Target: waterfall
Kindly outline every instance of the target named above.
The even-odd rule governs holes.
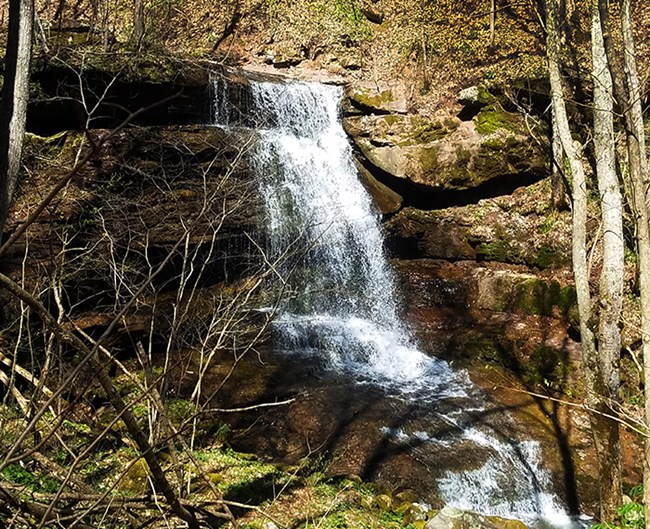
[[[445,472],[438,480],[438,493],[447,504],[487,514],[518,518],[532,524],[547,523],[557,526],[570,525],[570,519],[551,490],[550,474],[539,467],[540,449],[536,441],[514,441],[484,425],[484,396],[463,372],[455,372],[446,362],[423,354],[417,348],[399,317],[395,283],[384,252],[378,213],[359,180],[347,138],[340,122],[341,87],[313,83],[250,81],[250,94],[246,98],[247,109],[232,109],[226,81],[215,79],[215,121],[220,126],[255,126],[260,138],[250,157],[265,202],[268,221],[268,260],[278,262],[277,281],[285,283],[285,297],[274,320],[275,350],[312,362],[364,384],[372,384],[383,388],[387,397],[409,402],[431,427],[411,432],[386,428],[382,434],[393,442],[407,445],[416,438],[418,450],[429,450],[434,454],[464,446],[483,453],[483,463],[470,470]]]

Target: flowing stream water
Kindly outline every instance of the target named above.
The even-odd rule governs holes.
[[[552,492],[550,473],[540,467],[540,447],[536,441],[511,439],[507,434],[508,417],[502,417],[498,432],[485,421],[485,396],[462,371],[455,371],[445,362],[421,353],[399,317],[399,298],[384,250],[379,217],[357,174],[348,140],[340,122],[341,88],[317,83],[251,81],[245,109],[231,105],[226,81],[215,79],[215,124],[226,127],[243,126],[255,128],[260,137],[250,157],[267,210],[269,260],[278,260],[277,281],[286,283],[285,294],[274,322],[275,349],[302,362],[311,362],[357,382],[381,388],[386,397],[413,405],[425,419],[409,430],[384,426],[381,433],[392,442],[416,446],[418,450],[429,451],[432,466],[443,452],[463,449],[482,454],[477,464],[465,469],[445,470],[437,479],[438,494],[446,504],[486,514],[522,519],[530,525],[564,527],[573,523],[558,498]]]

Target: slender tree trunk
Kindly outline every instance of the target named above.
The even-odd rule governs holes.
[[[586,249],[587,193],[585,171],[581,161],[578,149],[574,143],[570,131],[563,92],[559,61],[560,51],[557,0],[547,0],[547,44],[548,64],[552,104],[556,120],[558,136],[570,167],[572,179],[573,211],[573,242],[572,249],[573,265],[580,317],[581,338],[583,353],[590,357],[594,357],[596,352],[594,335],[588,324],[591,318],[591,300],[589,288]]]
[[[608,201],[602,206],[603,221],[612,232],[607,234],[606,253],[613,261],[604,268],[601,280],[601,291],[603,302],[603,320],[599,326],[600,341],[604,348],[599,355],[592,326],[592,307],[586,249],[587,235],[586,230],[588,197],[587,182],[579,148],[574,144],[569,126],[564,97],[560,69],[561,47],[558,0],[547,0],[547,51],[552,103],[559,140],[570,167],[572,183],[572,257],[580,323],[581,345],[587,385],[587,398],[594,411],[591,416],[599,466],[599,487],[602,519],[613,519],[621,497],[619,434],[618,425],[603,415],[611,413],[607,397],[615,397],[618,390],[618,356],[620,352],[620,336],[618,329],[622,288],[622,251],[621,199],[614,167],[611,83],[608,73],[598,11],[597,0],[594,0],[594,19],[597,23],[594,47],[594,73],[598,75],[598,107],[594,113],[594,127],[597,132],[599,183],[600,195]]]
[[[597,413],[592,415],[599,461],[599,481],[601,501],[601,519],[613,520],[621,500],[622,485],[619,430],[618,422],[604,415],[616,415],[617,409],[613,404],[618,400],[620,351],[621,347],[620,322],[622,311],[624,279],[624,252],[622,210],[622,199],[616,170],[613,107],[613,83],[605,51],[599,4],[604,0],[592,0],[592,47],[594,94],[594,146],[603,230],[603,262],[600,280],[600,293],[599,343],[597,356],[588,367],[588,376],[593,377],[588,393],[589,404]]]
[[[551,155],[553,161],[551,171],[551,202],[552,206],[555,210],[559,211],[567,207],[565,187],[565,179],[563,174],[564,160],[564,155],[557,125],[557,120],[554,108],[551,108],[551,124],[552,134]]]
[[[645,415],[646,427],[650,427],[650,386],[647,382],[650,378],[650,233],[647,192],[649,175],[641,99],[641,91],[635,57],[635,49],[632,29],[630,0],[621,0],[621,28],[623,37],[624,53],[623,64],[627,89],[625,104],[625,118],[629,168],[633,207],[635,215],[637,234],[641,315],[641,326],[644,373],[646,382],[645,391]],[[644,455],[644,504],[646,520],[650,520],[650,438],[646,437]]]
[[[489,45],[489,49],[492,49],[494,47],[495,35],[496,7],[496,0],[491,0],[490,7],[490,22]]]
[[[622,210],[622,197],[616,170],[613,98],[613,83],[605,51],[598,5],[603,0],[593,0],[592,19],[592,45],[594,92],[594,146],[603,225],[603,265],[600,284],[601,312],[599,331],[599,345],[600,368],[610,398],[616,400],[619,386],[619,373],[618,368],[621,344],[619,325],[622,310],[624,277],[624,252]]]
[[[145,33],[145,11],[144,0],[134,0],[134,19],[133,32],[131,38],[131,42],[135,49],[139,52],[141,48]]]
[[[29,96],[29,75],[31,55],[34,13],[33,0],[9,0],[9,24],[5,60],[5,73],[0,104],[0,238],[3,231],[12,199],[18,180],[26,122],[27,107]]]

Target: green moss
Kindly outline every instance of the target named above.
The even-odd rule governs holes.
[[[558,282],[554,281],[549,282],[541,279],[531,278],[517,285],[515,295],[515,303],[516,309],[527,314],[551,316],[556,306],[566,317],[576,301],[576,296],[574,287],[566,287],[562,288]]]
[[[185,399],[170,399],[167,403],[169,418],[172,423],[176,425],[180,425],[185,420],[191,416],[195,411],[194,404]]]
[[[425,118],[421,118],[413,121],[414,128],[409,137],[419,143],[428,143],[445,137],[449,132],[441,122],[437,121],[431,121]]]
[[[489,105],[481,110],[474,120],[475,125],[478,132],[484,135],[491,134],[499,130],[505,130],[513,132],[517,132],[517,124],[513,117],[508,113],[496,105]]]
[[[80,142],[69,138],[70,134],[65,131],[46,137],[40,136],[30,133],[26,133],[24,139],[24,144],[26,151],[26,155],[32,153],[48,163],[52,163],[59,160],[62,154],[70,154],[71,150],[71,146],[79,148]]]
[[[487,148],[493,150],[503,150],[506,146],[505,142],[500,138],[489,138],[482,142],[482,145]]]
[[[477,259],[482,260],[502,262],[517,262],[517,259],[513,259],[513,250],[507,242],[501,239],[490,242],[480,242],[475,248]]]
[[[443,120],[443,124],[448,130],[452,131],[456,130],[460,125],[460,120],[449,117],[447,117]]]
[[[60,488],[61,484],[59,480],[49,475],[41,475],[30,471],[19,464],[10,464],[2,471],[1,476],[8,481],[26,488],[35,492],[48,493],[54,493]]]
[[[549,286],[545,281],[536,278],[532,278],[516,285],[515,292],[515,300],[516,308],[527,314],[536,315],[550,315],[553,304]]]
[[[224,496],[233,501],[262,502],[272,497],[276,487],[282,487],[288,478],[275,467],[260,461],[256,456],[227,450],[212,449],[199,451],[194,455],[202,464],[202,469],[214,478],[213,481]]]
[[[330,481],[315,488],[313,492],[322,500],[326,502],[327,507],[322,515],[316,518],[313,523],[304,522],[293,526],[303,529],[314,527],[325,529],[346,529],[350,528],[369,529],[415,529],[423,526],[427,519],[432,515],[432,511],[423,511],[420,515],[421,519],[419,524],[412,519],[416,518],[407,508],[401,509],[394,508],[395,498],[391,498],[390,492],[380,490],[375,493],[366,484],[352,486],[343,482]],[[342,490],[348,492],[342,496]]]
[[[148,490],[149,474],[150,474],[148,466],[144,459],[138,459],[128,470],[118,485],[118,489],[124,492],[136,495],[143,494]]]
[[[489,362],[493,362],[506,367],[511,367],[511,355],[507,354],[506,350],[496,341],[490,337],[482,336],[459,344],[458,350],[458,354],[461,354],[464,359],[471,361],[478,359]],[[454,351],[454,359],[457,354]]]
[[[516,138],[514,135],[508,135],[505,140],[506,147],[510,148],[511,149],[516,147],[521,144],[520,143]]]
[[[477,101],[482,104],[486,105],[490,105],[496,102],[496,98],[483,86],[478,86],[478,90]]]
[[[571,286],[566,287],[562,288],[557,292],[557,296],[553,302],[559,307],[560,307],[565,315],[568,315],[573,307],[575,307],[577,303],[577,296],[575,288]]]
[[[419,159],[421,167],[424,172],[429,172],[434,171],[438,169],[438,158],[440,150],[436,145],[431,147],[425,147],[421,149],[419,155]]]
[[[536,255],[533,260],[533,264],[543,269],[552,268],[557,268],[566,265],[568,262],[568,258],[566,254],[553,247],[546,245],[541,245],[538,250]]]
[[[392,114],[382,116],[382,120],[390,127],[402,121],[402,119],[400,116]]]
[[[544,221],[540,227],[540,232],[546,235],[552,231],[557,221],[557,213],[555,210],[551,210],[551,212],[545,217]]]
[[[468,164],[471,158],[471,152],[460,145],[458,145],[455,151],[457,163],[465,166]]]
[[[535,348],[529,359],[522,374],[525,382],[529,385],[542,385],[551,389],[562,390],[568,370],[566,363],[562,357],[560,351],[542,344]]]
[[[83,423],[79,423],[67,420],[64,420],[62,425],[65,429],[78,434],[87,435],[91,433],[91,429],[89,425]]]
[[[370,90],[359,90],[354,92],[350,95],[350,99],[354,106],[364,109],[380,109],[389,103],[395,100],[395,96],[391,90],[385,90],[374,95]]]

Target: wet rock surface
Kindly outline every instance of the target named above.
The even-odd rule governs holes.
[[[296,465],[305,455],[323,454],[326,475],[356,475],[379,482],[392,491],[409,489],[436,508],[443,508],[437,480],[448,478],[452,473],[477,471],[490,459],[492,450],[458,438],[458,430],[440,418],[457,404],[453,400],[433,402],[392,397],[380,388],[344,380],[303,359],[264,354],[262,362],[249,356],[217,396],[218,401],[233,405],[279,401],[292,397],[289,404],[227,416],[234,429],[228,441],[238,450],[265,454],[268,459]],[[587,417],[584,412],[530,396],[523,385],[505,371],[492,368],[470,370],[471,378],[487,391],[484,410],[476,413],[466,427],[488,430],[505,443],[522,442],[532,438],[540,442],[543,467],[551,472],[559,494],[571,508],[593,513],[597,491],[593,489],[595,470]],[[506,487],[503,491],[504,497],[517,492]],[[210,375],[219,377],[216,369]],[[572,460],[580,462],[575,468]]]

